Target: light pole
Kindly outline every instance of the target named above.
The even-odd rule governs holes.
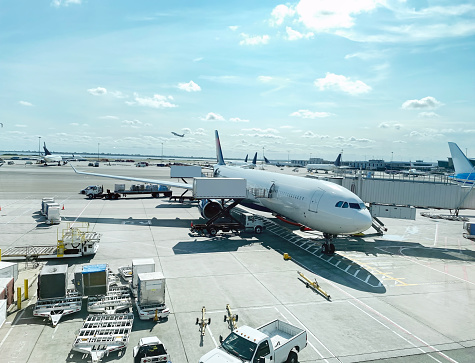
[[[97,160],[99,163],[99,147],[100,143],[98,143],[98,147]]]
[[[161,144],[162,148],[161,157],[163,160],[163,141]]]
[[[40,158],[41,154],[40,149],[41,140],[41,136],[37,137],[39,138],[39,151],[38,149],[39,153],[38,155]]]
[[[288,162],[290,162],[290,151],[288,151]]]

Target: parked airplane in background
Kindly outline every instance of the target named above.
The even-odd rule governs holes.
[[[460,149],[456,143],[452,142],[448,142],[449,147],[455,171],[454,175],[452,177],[455,181],[465,183],[472,184],[475,179],[475,168],[470,161],[466,156]]]
[[[184,137],[185,134],[179,134],[175,132],[170,132],[174,135],[180,137]]]
[[[342,153],[340,153],[337,158],[333,164],[307,164],[306,168],[307,168],[308,171],[314,170],[318,171],[319,170],[323,170],[326,172],[335,170],[341,168],[341,159]]]
[[[46,144],[44,142],[44,147],[43,147],[45,154],[43,158],[46,166],[49,163],[55,163],[59,166],[60,166],[63,159],[62,155],[54,155],[46,148]]]
[[[214,177],[243,178],[247,180],[247,201],[266,208],[276,214],[296,222],[300,225],[322,232],[325,238],[325,242],[322,246],[322,253],[332,253],[336,250],[331,240],[338,234],[352,234],[364,231],[372,226],[372,217],[362,200],[356,195],[344,187],[331,182],[260,170],[229,166],[225,164],[217,130],[216,135],[216,143],[217,163],[214,167]],[[158,180],[83,172],[79,172],[73,167],[75,173],[125,180],[165,185],[178,188],[193,190],[192,184]],[[198,204],[203,216],[212,217],[211,210],[218,210],[223,207],[218,201],[210,200],[203,200]],[[261,191],[259,195],[255,195],[254,191]]]

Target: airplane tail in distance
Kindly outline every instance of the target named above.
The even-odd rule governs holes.
[[[224,158],[223,156],[219,138],[218,132],[219,131],[215,130],[216,149],[217,160],[217,164],[220,165],[225,165]]]
[[[45,153],[45,155],[51,155],[51,151],[50,153],[49,151],[46,147],[46,145],[44,142],[44,148],[43,146]]]
[[[468,174],[475,173],[475,169],[469,160],[465,155],[460,149],[456,143],[452,142],[448,142],[449,147],[453,162],[456,176],[458,174]]]
[[[264,160],[266,164],[270,164],[269,160],[264,156]]]
[[[257,152],[256,152],[253,158],[252,163],[254,165],[258,164],[257,163]]]
[[[249,162],[248,161],[248,154],[247,154],[244,160],[245,163]]]
[[[341,158],[342,154],[340,153],[334,163],[335,166],[340,167],[341,165]]]

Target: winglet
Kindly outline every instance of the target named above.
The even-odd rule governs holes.
[[[219,131],[215,130],[216,148],[217,161],[217,165],[225,165],[224,158],[223,156],[219,138],[218,132]]]

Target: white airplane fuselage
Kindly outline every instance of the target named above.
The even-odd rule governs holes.
[[[259,170],[247,170],[242,168],[223,165],[214,165],[216,177],[244,178],[247,180],[248,200],[260,204],[276,213],[313,229],[332,235],[357,233],[369,229],[372,224],[372,218],[368,209],[364,207],[363,201],[352,192],[341,186],[330,182]],[[265,197],[257,198],[249,192],[253,188],[260,191],[265,190]],[[336,207],[339,202],[343,202],[340,207]],[[346,207],[342,207],[346,201]]]

